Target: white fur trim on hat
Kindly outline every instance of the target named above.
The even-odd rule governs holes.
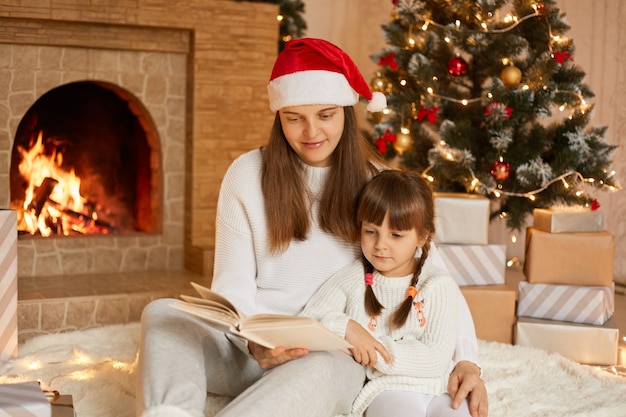
[[[383,93],[379,92],[373,92],[372,97],[367,106],[367,110],[370,112],[380,112],[384,110],[387,106],[387,102],[386,97]]]
[[[270,108],[274,113],[284,107],[304,105],[325,104],[343,106],[349,106],[357,103],[359,96],[352,88],[343,74],[335,72],[322,70],[309,70],[287,74],[271,80],[268,85],[269,101]]]

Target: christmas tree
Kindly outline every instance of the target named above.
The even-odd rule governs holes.
[[[300,38],[304,35],[307,28],[303,15],[305,11],[305,6],[302,0],[240,0],[238,1],[258,2],[275,4],[279,5],[279,15],[276,17],[280,24],[279,29],[279,39],[278,50],[279,52],[283,50],[286,43],[290,40]]]
[[[589,127],[593,106],[589,101],[593,96],[591,89],[583,83],[585,72],[574,63],[574,42],[565,35],[570,28],[553,0],[397,0],[393,2],[392,21],[382,26],[387,46],[371,56],[380,67],[371,84],[372,89],[386,93],[389,108],[383,113],[369,114],[373,129],[370,138],[387,159],[397,161],[401,166],[421,172],[431,181],[435,191],[479,193],[498,200],[497,209],[491,215],[505,217],[507,226],[513,229],[521,229],[534,208],[561,205],[591,206],[594,201],[587,191],[594,188],[618,190],[610,164],[615,147],[604,139],[606,127]]]

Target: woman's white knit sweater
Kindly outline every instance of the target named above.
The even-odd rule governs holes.
[[[321,230],[317,224],[318,201],[314,198],[311,217],[313,223],[305,242],[292,241],[285,253],[271,254],[268,250],[268,233],[260,178],[261,166],[261,152],[257,149],[242,155],[233,162],[223,180],[218,201],[216,227],[216,246],[214,272],[212,288],[228,298],[237,308],[247,315],[259,313],[298,314],[321,284],[336,272],[356,259],[360,249],[355,245],[347,243]],[[320,193],[330,168],[305,166],[304,174],[311,192],[314,196]]]
[[[368,381],[353,404],[353,415],[360,416],[377,394],[385,390],[406,390],[429,394],[440,394],[446,391],[448,378],[453,365],[452,357],[457,336],[457,285],[447,272],[427,261],[424,266],[417,285],[418,294],[414,299],[414,305],[405,325],[399,329],[394,329],[388,324],[396,309],[405,299],[411,276],[388,278],[375,271],[372,288],[377,298],[385,308],[377,319],[375,328],[370,325],[372,318],[367,315],[364,308],[364,271],[361,261],[356,261],[330,278],[311,299],[301,314],[317,318],[325,325],[340,336],[345,337],[346,326],[350,318],[358,322],[383,344],[392,356],[392,363],[385,363],[380,354],[376,365],[367,369]]]

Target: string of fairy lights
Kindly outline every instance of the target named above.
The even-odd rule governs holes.
[[[581,173],[574,171],[566,172],[552,179],[536,189],[521,193],[504,190],[500,182],[494,187],[481,181],[472,170],[468,169],[472,191],[480,190],[497,198],[504,196],[528,198],[532,201],[536,200],[538,194],[544,191],[553,184],[561,182],[565,188],[577,187],[576,195],[580,196],[585,193],[583,184],[593,184],[598,187],[612,191],[622,189],[617,183],[609,184],[602,180],[597,181],[593,178],[585,178]],[[527,20],[540,17],[544,6],[540,4],[533,4],[531,13],[522,17],[518,17],[510,13],[498,24],[498,28],[493,28],[486,22],[479,23],[482,33],[491,34],[498,34],[505,33],[514,29],[521,23]],[[480,97],[458,98],[439,93],[437,89],[438,77],[433,76],[431,85],[426,87],[427,94],[433,98],[466,106],[476,103],[487,103],[493,100],[493,95],[489,92]],[[555,95],[562,95],[573,97],[577,105],[573,105],[566,100],[559,106],[559,111],[563,112],[569,109],[569,117],[570,121],[577,113],[584,114],[591,108],[580,92],[571,90],[559,90],[553,88],[551,92]],[[516,78],[507,83],[504,72],[501,76],[506,87],[527,90],[531,88],[528,84],[519,85],[521,78],[521,71],[515,67],[510,60],[505,58],[502,63],[505,69],[513,69],[506,76]],[[561,63],[567,59],[572,60],[568,52],[555,52],[555,45],[568,40],[553,34],[551,26],[548,21],[548,33],[550,41],[548,46],[551,58]],[[421,31],[428,31],[431,27],[443,32],[443,40],[447,43],[453,42],[453,31],[449,25],[443,25],[422,15],[423,24],[421,26]],[[449,161],[454,162],[455,158],[454,153],[448,151],[446,142],[442,140],[436,144]],[[413,35],[413,29],[410,25],[406,48],[413,48],[417,43]],[[428,172],[434,167],[430,165],[421,174],[433,183],[436,179]],[[410,129],[403,125],[398,133],[404,137],[410,135]],[[614,178],[615,170],[605,172],[607,180]],[[453,25],[457,31],[461,29],[461,23],[458,19]],[[488,17],[493,23],[498,18],[489,12]],[[399,84],[405,87],[408,83],[406,79],[400,79]],[[549,87],[543,84],[540,88],[547,91]],[[416,104],[412,102],[412,108],[416,109]],[[386,109],[385,114],[389,114],[391,110]],[[399,154],[404,150],[398,147]],[[380,84],[380,78],[376,83]],[[500,216],[506,216],[505,212]],[[375,86],[380,89],[380,85]]]

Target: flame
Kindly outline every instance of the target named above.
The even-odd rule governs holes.
[[[27,150],[22,148],[18,149],[22,159],[19,165],[19,172],[27,184],[23,206],[17,210],[19,230],[26,231],[33,235],[39,233],[45,237],[55,234],[69,235],[71,231],[85,233],[88,229],[89,220],[97,220],[97,213],[84,214],[86,199],[82,197],[80,192],[81,180],[77,177],[73,168],[69,171],[62,168],[63,156],[53,145],[47,153],[43,138],[43,132],[39,132],[36,143]],[[53,189],[45,199],[47,192],[42,192],[41,187],[47,185]]]

